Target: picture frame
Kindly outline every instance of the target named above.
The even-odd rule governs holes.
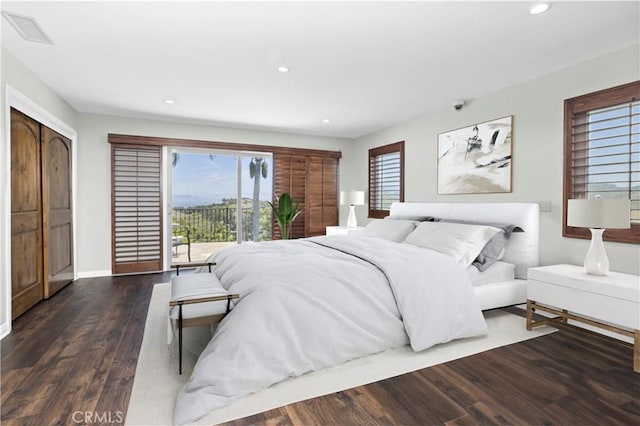
[[[437,172],[438,194],[471,194],[494,193],[508,193],[512,191],[512,149],[513,115],[471,125],[458,129],[438,134],[438,168]]]

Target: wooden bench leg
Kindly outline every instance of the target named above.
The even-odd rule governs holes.
[[[526,329],[530,331],[532,330],[533,312],[535,308],[533,307],[533,303],[535,303],[530,300],[527,300],[526,324]]]
[[[640,330],[635,330],[634,335],[634,372],[640,373]]]

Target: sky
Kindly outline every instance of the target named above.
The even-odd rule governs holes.
[[[172,168],[172,174],[173,206],[186,207],[220,202],[224,198],[237,198],[237,160],[235,155],[214,155],[211,159],[209,154],[196,154],[181,152],[178,163]],[[249,164],[252,157],[248,156],[242,158],[242,197],[252,198],[254,181],[249,174]],[[268,174],[266,179],[261,177],[260,194],[260,200],[272,200],[272,158],[267,158]]]

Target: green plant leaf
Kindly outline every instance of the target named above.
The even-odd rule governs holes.
[[[290,194],[286,193],[282,193],[279,197],[276,197],[277,203],[277,208],[273,203],[269,202],[281,231],[282,239],[288,239],[291,226],[291,224],[301,212],[299,209],[299,203],[293,204]]]

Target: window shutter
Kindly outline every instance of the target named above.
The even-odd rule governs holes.
[[[338,184],[338,169],[339,159],[333,156],[313,156],[274,154],[273,160],[274,176],[274,198],[285,192],[290,193],[294,203],[298,203],[302,212],[293,223],[290,238],[299,238],[325,234],[325,226],[338,225],[338,206],[337,202]],[[280,230],[274,217],[272,229],[272,239],[279,239],[281,235]]]
[[[305,224],[306,224],[305,237],[323,235],[326,233],[326,226],[338,225],[338,193],[337,189],[338,183],[338,160],[334,158],[329,158],[309,157],[307,160],[307,177],[308,181],[306,195]]]
[[[381,218],[389,214],[390,207],[393,202],[404,201],[404,142],[400,142],[369,150],[369,217],[377,218]]]
[[[304,210],[305,206],[306,180],[306,160],[304,156],[281,155],[275,154],[273,158],[273,166],[274,172],[273,183],[274,187],[273,194],[273,202],[276,203],[276,197],[286,192],[291,195],[293,203],[299,203],[299,208]],[[305,237],[305,214],[301,213],[293,222],[291,231],[290,238],[300,238]],[[272,239],[281,239],[280,229],[274,216],[272,227]]]
[[[120,274],[158,271],[162,270],[162,240],[161,236],[162,222],[161,173],[161,146],[140,146],[112,144],[112,230],[113,234],[112,253],[112,266],[114,274]]]
[[[610,229],[604,234],[605,239],[623,242],[640,242],[640,81],[576,98],[565,101],[565,205],[568,199],[591,199],[598,195],[604,198],[631,199],[631,229],[627,230]],[[586,229],[567,227],[565,216],[564,236],[588,237],[590,233]]]

